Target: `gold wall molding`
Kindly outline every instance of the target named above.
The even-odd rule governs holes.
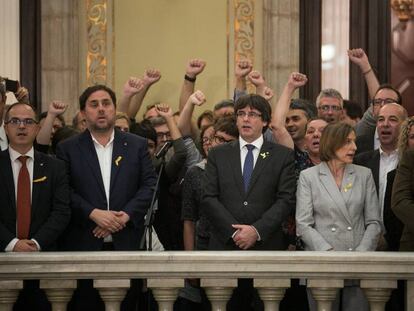
[[[254,64],[255,52],[254,54],[255,38],[255,29],[254,25],[255,15],[255,5],[254,1],[248,0],[235,0],[234,3],[235,18],[234,21],[234,30],[235,49],[234,53],[235,61],[246,58],[250,59]]]
[[[99,84],[104,84],[114,88],[113,83],[114,79],[113,74],[113,55],[114,51],[113,28],[113,0],[87,0],[79,7],[82,13],[82,17],[80,22],[81,32],[85,39],[85,44],[81,49],[81,63],[84,69],[80,80],[83,87]]]
[[[228,65],[228,79],[229,83],[228,88],[228,96],[232,98],[233,94],[234,80],[234,71],[235,65],[239,60],[247,58],[251,60],[255,69],[261,71],[262,71],[263,55],[263,0],[229,0],[228,5]],[[253,86],[248,83],[248,92],[253,92],[254,90]]]

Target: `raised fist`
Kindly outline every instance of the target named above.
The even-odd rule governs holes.
[[[205,104],[206,100],[205,96],[202,91],[198,90],[192,94],[189,98],[188,101],[192,103],[194,105],[201,106],[204,102]]]
[[[264,78],[263,77],[259,71],[253,70],[248,74],[248,78],[251,83],[257,87],[264,86],[265,84]]]
[[[48,109],[48,114],[55,116],[55,117],[64,113],[67,107],[67,106],[64,102],[56,100],[50,103]]]
[[[193,59],[189,61],[186,67],[186,75],[192,78],[194,78],[203,71],[206,65],[206,63],[204,60],[198,59]]]
[[[159,70],[155,69],[147,69],[144,74],[143,81],[149,86],[159,81],[161,77],[161,74]]]
[[[308,79],[307,79],[306,75],[297,72],[293,72],[289,77],[288,84],[294,88],[295,89],[303,86],[307,83]]]
[[[142,79],[135,77],[130,77],[128,81],[124,84],[124,89],[123,87],[124,94],[128,96],[132,96],[136,94],[141,91],[144,87],[144,83]]]
[[[252,63],[250,60],[246,59],[245,59],[237,62],[235,69],[235,76],[241,78],[245,78],[252,70]]]

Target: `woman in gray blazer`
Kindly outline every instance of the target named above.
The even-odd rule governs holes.
[[[375,251],[381,231],[380,213],[374,180],[371,171],[367,168],[352,164],[356,149],[354,129],[350,125],[343,123],[329,124],[324,130],[320,142],[320,157],[322,162],[318,165],[301,172],[298,184],[296,212],[297,234],[302,240],[306,250],[317,251]],[[369,310],[368,304],[360,288],[356,285],[357,281],[345,282],[345,287],[342,291],[342,310]],[[310,296],[310,310],[317,310],[312,300]]]

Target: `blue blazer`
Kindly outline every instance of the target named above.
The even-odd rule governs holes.
[[[156,180],[154,169],[148,154],[146,140],[138,136],[120,131],[115,129],[113,148],[110,187],[109,210],[124,211],[131,217],[125,228],[112,235],[115,250],[137,250],[139,246],[139,241],[143,233],[144,217],[151,201],[153,190]],[[89,130],[69,139],[58,145],[57,150],[57,156],[66,162],[70,180],[72,219],[63,241],[64,249],[84,251],[94,251],[102,249],[103,239],[95,238],[92,232],[97,225],[88,217],[94,208],[107,210],[107,200],[96,151]]]

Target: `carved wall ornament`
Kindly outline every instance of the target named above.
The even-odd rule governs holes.
[[[86,8],[87,10],[87,40],[88,44],[87,49],[87,59],[86,63],[87,69],[86,78],[88,86],[98,84],[107,84],[108,80],[108,72],[107,68],[108,64],[108,57],[107,53],[108,49],[107,35],[108,27],[108,21],[107,17],[108,11],[107,0],[87,0]]]

